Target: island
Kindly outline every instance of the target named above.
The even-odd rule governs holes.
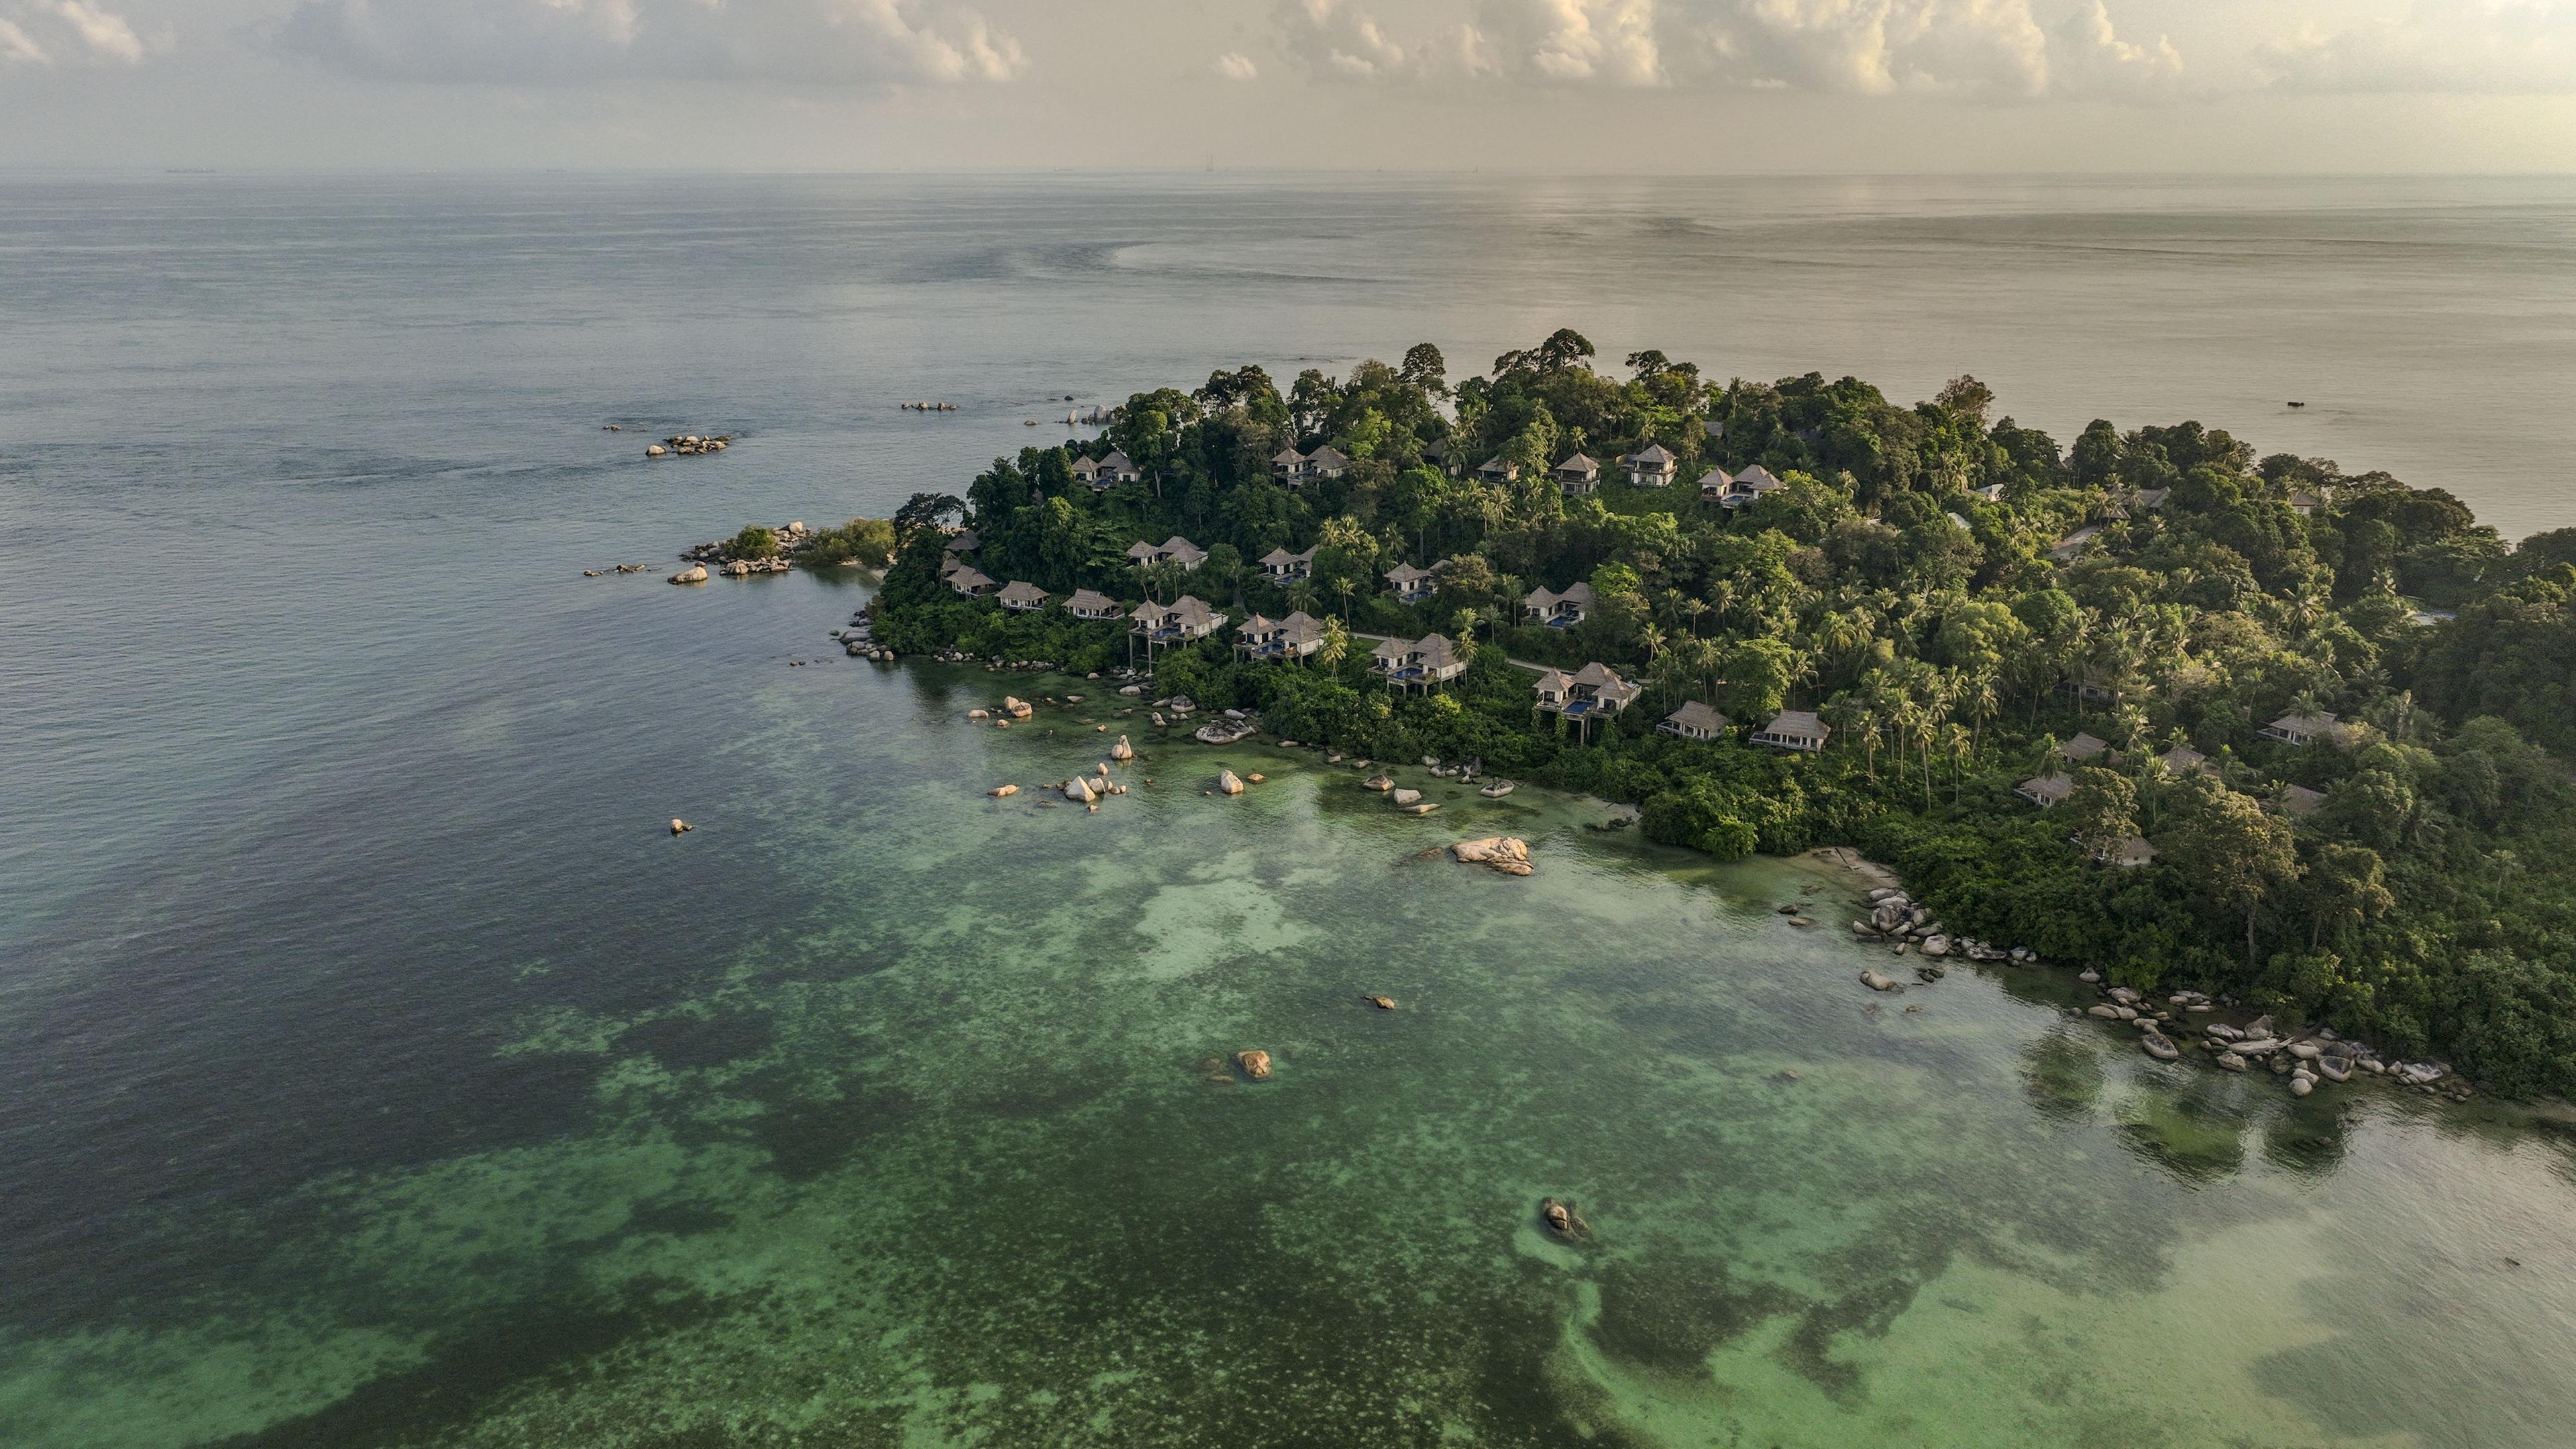
[[[870,650],[1152,675],[1152,694],[1258,715],[1269,733],[1358,758],[1438,761],[1636,805],[1647,837],[1723,859],[1847,845],[1895,868],[1908,890],[1850,929],[1914,945],[1927,915],[1961,941],[2010,943],[2100,979],[2111,1015],[2227,1001],[2512,1096],[2570,1092],[2576,1071],[2576,528],[2507,543],[2448,491],[2255,447],[2203,425],[2089,426],[2068,445],[1995,412],[1992,391],[1965,375],[1909,408],[1855,378],[1713,383],[1695,365],[1645,350],[1606,372],[1581,334],[1566,329],[1455,384],[1437,346],[1280,386],[1257,365],[1130,397],[1094,440],[1001,457],[960,495],[919,493],[885,524],[856,522],[802,553],[818,562],[892,551],[869,614]]]

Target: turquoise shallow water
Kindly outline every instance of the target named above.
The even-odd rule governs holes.
[[[881,195],[742,183],[682,207],[653,183],[396,183],[18,190],[0,225],[13,300],[0,319],[0,557],[0,1226],[0,1441],[13,1445],[1488,1444],[2560,1445],[2576,1415],[2576,1144],[2552,1124],[2361,1089],[2292,1102],[2274,1083],[2159,1066],[2065,1008],[2062,977],[2010,969],[1880,999],[1852,979],[1871,958],[1836,932],[1850,884],[1780,861],[1724,867],[1580,827],[1606,810],[1534,792],[1403,819],[1309,756],[1156,743],[1098,815],[982,791],[1057,779],[1104,757],[1079,708],[1003,733],[964,719],[1015,681],[828,653],[864,582],[802,575],[683,588],[580,569],[646,560],[748,520],[872,513],[1035,437],[1021,417],[1248,357],[1327,362],[1433,335],[1526,342],[1586,303],[1641,317],[1670,272],[1550,273],[1536,247],[1420,262],[1415,241],[1640,204],[1619,194],[1424,195],[1289,188],[1202,196],[939,181]],[[1898,275],[1922,308],[2025,245],[2072,257],[2134,197],[1982,195],[1825,199],[1724,220]],[[2196,261],[2100,263],[2146,297],[2288,254],[2315,267],[2323,215],[2443,236],[2454,197],[2263,214],[2237,195],[2187,196],[2144,231],[2198,236]],[[1757,359],[1832,353],[1832,337],[1758,320],[1841,305],[1710,264],[1682,307]],[[650,466],[601,422],[741,430],[724,457]],[[1418,855],[1499,828],[1533,840],[1539,872],[1514,880]],[[2419,300],[2502,272],[2401,266],[2384,247],[2339,287],[2394,268]],[[1596,1235],[1569,1247],[1538,1230],[1540,1195],[1578,1200]],[[1205,1063],[1251,1046],[1276,1056],[1271,1082],[1218,1084]],[[2479,246],[2564,222],[2537,202],[2478,222]],[[1241,800],[1200,793],[1221,762],[1271,777]],[[975,406],[925,419],[891,406],[924,393]],[[2182,312],[2159,343],[2242,323]],[[1825,930],[1785,925],[1782,901],[1818,906]]]

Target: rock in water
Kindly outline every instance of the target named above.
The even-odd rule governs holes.
[[[1244,781],[1238,777],[1229,769],[1222,769],[1217,779],[1217,788],[1220,793],[1231,796],[1244,793],[1246,787]]]
[[[1528,846],[1524,840],[1511,837],[1488,837],[1483,839],[1459,842],[1451,847],[1453,858],[1459,862],[1475,864],[1524,863],[1528,860]]]
[[[2108,1020],[2119,1020],[2118,1009],[2109,1005],[2097,1004],[2087,1009],[2087,1015]]]
[[[2156,1032],[2143,1033],[2141,1040],[2142,1049],[2156,1060],[2170,1062],[2179,1059],[2180,1049],[2170,1040]]]
[[[989,792],[994,798],[1006,798],[1016,795],[1020,788],[1015,784],[1004,784]]]
[[[676,836],[691,830],[695,828],[683,820],[675,817],[669,821],[670,833]]]
[[[1002,708],[1012,719],[1025,720],[1031,718],[1034,712],[1033,706],[1015,697],[1006,695]]]
[[[1371,994],[1363,996],[1364,1000],[1379,1010],[1392,1010],[1396,1006],[1392,998],[1382,995]]]
[[[708,580],[708,573],[703,564],[693,564],[692,566],[670,576],[669,582],[676,584],[704,583]]]
[[[2223,1069],[2235,1072],[2242,1072],[2247,1070],[2248,1063],[2244,1057],[2233,1051],[2220,1052],[2216,1059],[2216,1065]]]
[[[2305,1097],[2313,1091],[2314,1080],[2304,1075],[2292,1076],[2289,1086],[2291,1093],[2298,1097]]]
[[[1887,992],[1895,989],[1898,984],[1894,979],[1873,969],[1863,971],[1859,976],[1860,981],[1874,991]]]
[[[1097,799],[1097,795],[1084,779],[1077,777],[1066,783],[1063,793],[1067,799],[1076,803],[1091,804]]]
[[[1394,781],[1381,773],[1362,782],[1362,788],[1375,792],[1384,793],[1394,788]]]
[[[1422,798],[1420,792],[1402,788],[1393,790],[1391,797],[1393,803],[1398,807],[1409,806],[1419,802]]]
[[[1236,1059],[1239,1066],[1247,1076],[1255,1080],[1264,1080],[1271,1076],[1271,1058],[1268,1052],[1260,1050],[1246,1050],[1237,1053]]]
[[[1122,734],[1110,752],[1113,759],[1124,762],[1134,758],[1135,753],[1127,737]]]

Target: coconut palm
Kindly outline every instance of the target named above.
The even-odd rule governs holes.
[[[1314,655],[1315,661],[1328,670],[1336,669],[1348,656],[1350,645],[1349,635],[1342,623],[1328,618],[1324,622],[1321,642]]]

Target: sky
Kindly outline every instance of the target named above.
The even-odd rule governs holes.
[[[607,167],[773,170],[1185,167],[1656,173],[1809,172],[2576,172],[2576,0],[0,0],[0,167],[509,169]]]

